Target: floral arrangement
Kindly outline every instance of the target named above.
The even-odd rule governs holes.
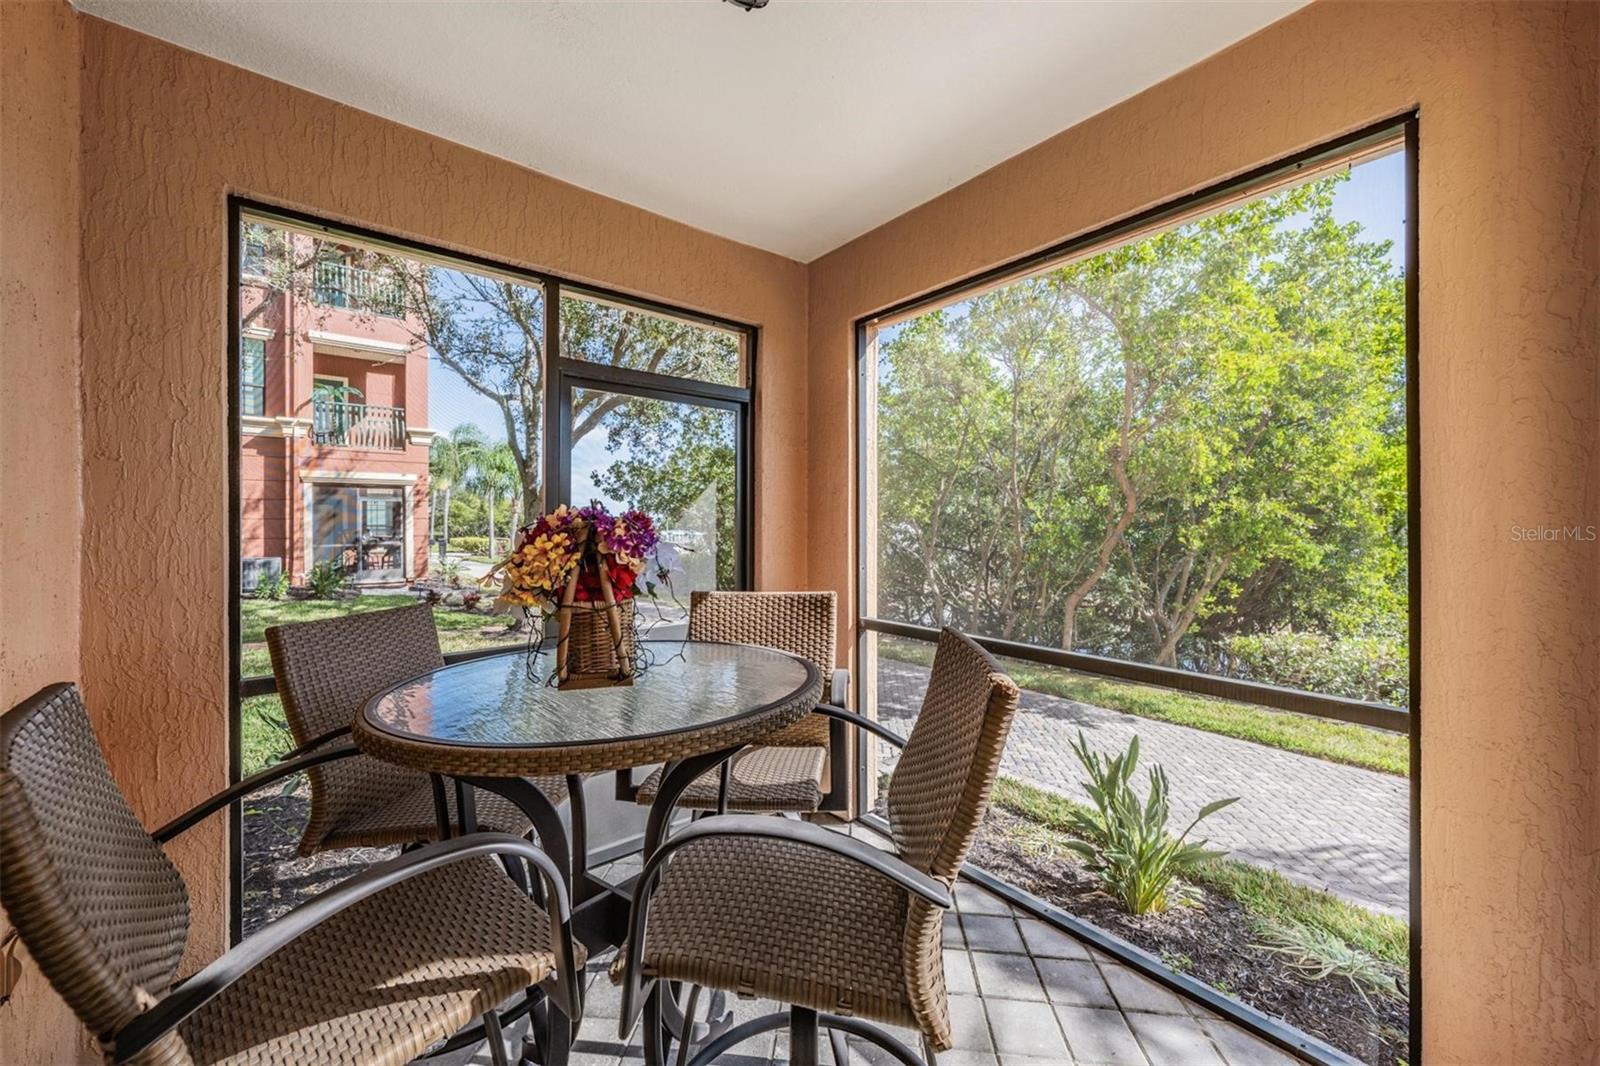
[[[640,579],[659,542],[651,516],[635,509],[614,516],[599,502],[580,508],[561,506],[518,531],[511,554],[486,576],[486,581],[499,574],[504,577],[504,587],[496,602],[506,606],[539,609],[548,614],[556,611],[575,569],[578,575],[574,596],[577,602],[601,602],[605,598],[600,574],[602,565],[610,581],[613,597],[618,602],[633,598],[639,589]],[[653,582],[644,581],[645,594],[654,595]]]

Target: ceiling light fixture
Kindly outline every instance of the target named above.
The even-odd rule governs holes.
[[[747,12],[767,7],[769,0],[725,0],[723,1],[731,3]]]

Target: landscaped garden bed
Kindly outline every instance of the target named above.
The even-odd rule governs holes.
[[[1209,859],[1184,881],[1167,908],[1135,916],[1067,846],[1073,836],[1063,827],[1070,801],[1003,778],[969,861],[1001,879],[1162,959],[1165,964],[1376,1066],[1399,1066],[1407,1053],[1409,1012],[1402,990],[1409,942],[1404,922],[1292,883],[1275,873],[1229,859]]]

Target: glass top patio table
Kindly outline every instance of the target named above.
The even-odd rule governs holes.
[[[526,648],[446,666],[403,683],[371,699],[355,722],[354,738],[363,751],[387,761],[438,774],[474,777],[500,777],[603,772],[662,762],[751,743],[798,720],[816,705],[821,695],[821,673],[806,660],[771,648],[703,642],[660,641],[650,644],[656,661],[629,686],[562,689],[546,682],[554,667],[554,649],[547,645],[530,668]]]

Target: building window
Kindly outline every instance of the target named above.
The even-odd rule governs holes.
[[[260,416],[265,414],[265,340],[257,337],[246,337],[241,340],[240,380],[241,384],[240,406],[241,414],[249,416]]]

